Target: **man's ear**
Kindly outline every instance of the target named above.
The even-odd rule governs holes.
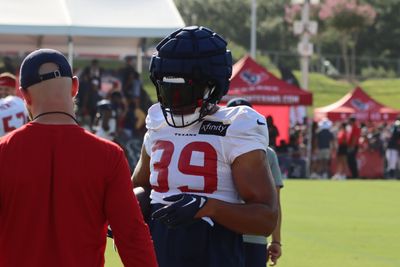
[[[28,91],[24,89],[21,87],[19,87],[19,90],[25,101],[28,106],[30,106],[32,102],[31,97]]]
[[[72,97],[75,97],[77,95],[79,88],[79,80],[77,76],[73,76],[72,79]]]

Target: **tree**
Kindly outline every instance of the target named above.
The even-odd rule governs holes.
[[[346,76],[349,81],[353,81],[355,77],[356,63],[355,65],[356,50],[356,46],[358,39],[359,33],[368,26],[373,24],[376,16],[376,11],[368,4],[358,4],[356,0],[326,0],[321,6],[319,14],[320,19],[327,22],[327,25],[337,31],[340,37],[341,50],[344,63]]]
[[[251,0],[174,0],[187,26],[188,25],[200,25],[208,27],[219,33],[225,38],[232,42],[249,50],[250,46],[250,35],[251,23],[250,19],[251,7]],[[265,1],[257,0],[257,45],[258,49],[272,51],[290,50],[293,37],[285,25],[283,16],[284,12],[284,4],[290,2],[290,0],[271,0]]]

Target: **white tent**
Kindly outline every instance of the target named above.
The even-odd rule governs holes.
[[[184,23],[175,5],[172,0],[0,0],[1,11],[0,22],[0,52],[5,53],[22,55],[37,48],[46,47],[57,49],[69,55],[71,63],[74,55],[112,55],[121,57],[128,54],[137,54],[139,59],[142,50],[141,46],[145,38],[163,37],[177,29],[183,27]]]

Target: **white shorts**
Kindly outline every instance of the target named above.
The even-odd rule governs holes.
[[[399,157],[399,153],[397,149],[392,149],[388,148],[386,151],[387,169],[390,170],[396,170],[397,168],[398,161]]]
[[[317,155],[317,159],[322,160],[329,160],[331,157],[331,152],[329,148],[324,148],[326,149],[319,149]]]

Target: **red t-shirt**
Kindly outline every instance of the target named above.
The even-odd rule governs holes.
[[[339,132],[337,134],[337,140],[339,145],[346,145],[347,143],[347,137],[346,130],[339,130]]]
[[[133,194],[129,168],[122,149],[110,142],[98,138],[76,125],[47,125],[35,123],[29,123],[0,139],[0,266],[11,267],[39,266],[44,267],[73,267],[104,266],[104,252],[106,244],[106,226],[108,221],[112,228],[118,251],[125,266],[157,266],[153,245],[148,228],[144,222],[138,203]]]
[[[361,135],[361,131],[360,126],[359,128],[356,124],[352,124],[354,125],[351,125],[351,129],[349,134],[348,137],[348,145],[349,147],[353,147],[358,146],[360,137]]]

